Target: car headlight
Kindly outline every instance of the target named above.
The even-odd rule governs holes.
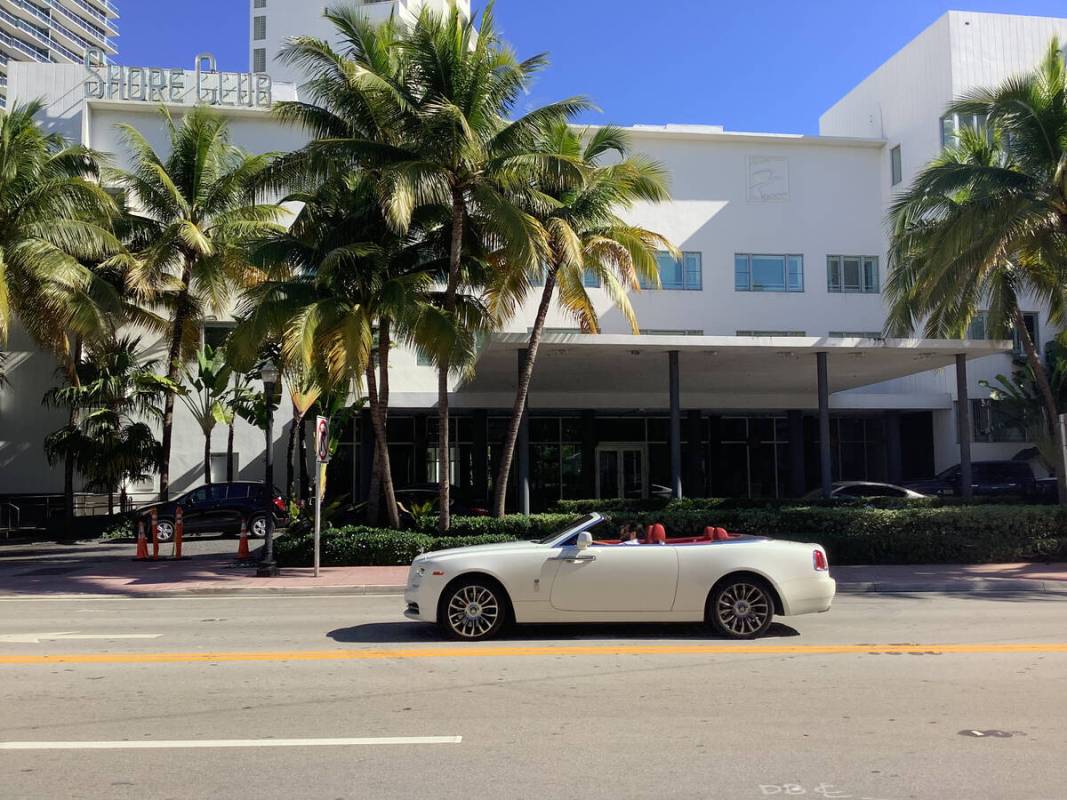
[[[415,573],[417,577],[422,577],[426,574],[426,570],[425,566],[417,566],[415,569]]]

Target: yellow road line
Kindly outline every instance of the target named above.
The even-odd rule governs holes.
[[[863,644],[841,645],[669,645],[481,646],[477,645],[386,649],[352,649],[263,652],[147,653],[98,653],[51,655],[0,655],[0,665],[97,664],[189,663],[311,661],[356,661],[455,658],[580,656],[643,655],[801,655],[884,654],[994,654],[1067,653],[1067,643],[976,644]]]

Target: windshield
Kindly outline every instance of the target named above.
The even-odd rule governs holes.
[[[559,537],[566,532],[575,530],[587,524],[593,520],[595,515],[591,514],[587,514],[574,520],[558,529],[548,536],[533,540],[539,544],[548,544]]]

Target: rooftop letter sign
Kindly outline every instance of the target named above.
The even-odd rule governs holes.
[[[195,70],[191,73],[181,69],[168,69],[153,67],[129,67],[106,63],[103,52],[95,47],[87,51],[84,64],[88,74],[84,82],[85,96],[89,98],[133,102],[207,105],[220,107],[269,109],[272,104],[272,82],[270,76],[264,73],[218,72],[215,56],[207,53],[197,55]]]

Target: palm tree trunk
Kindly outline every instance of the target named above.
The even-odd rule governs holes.
[[[554,291],[556,280],[556,268],[551,268],[546,276],[540,303],[530,336],[526,359],[519,379],[512,416],[509,425],[496,481],[494,493],[493,514],[497,517],[504,517],[509,477],[522,417],[525,411],[535,361]]]
[[[204,450],[203,457],[204,481],[205,485],[210,485],[212,482],[210,458],[211,456],[212,427],[207,427],[204,432]]]
[[[379,344],[378,363],[379,367],[378,406],[381,423],[381,447],[388,456],[388,418],[390,383],[389,378],[389,357],[391,345],[391,326],[389,320],[381,320],[379,326]],[[390,462],[387,458],[382,464],[380,480],[385,503],[389,526],[394,530],[400,527],[399,514]]]
[[[286,486],[289,500],[297,498],[295,464],[296,438],[298,431],[300,413],[295,402],[292,405],[292,420],[289,429],[287,445],[287,461],[286,465],[287,473],[287,479]]]
[[[438,402],[439,408],[438,457],[439,505],[438,529],[443,533],[450,529],[450,447],[448,381],[451,364],[451,353],[444,353],[438,371]],[[462,253],[462,242],[465,219],[465,207],[463,195],[458,189],[453,191],[452,225],[450,251],[449,272],[444,302],[445,310],[454,326],[454,319]]]
[[[233,462],[235,439],[235,424],[232,420],[228,427],[227,450],[227,482],[234,482],[234,473]]]
[[[388,525],[395,529],[399,528],[399,518],[391,478],[391,467],[389,455],[385,421],[381,412],[380,401],[373,359],[367,365],[366,373],[368,396],[372,426],[375,442],[375,469],[373,474],[376,480],[372,479],[372,490],[369,511],[374,522],[378,519],[376,505],[384,488],[385,494],[385,508]]]
[[[185,259],[182,277],[182,289],[177,298],[171,333],[171,340],[168,355],[167,377],[174,386],[178,384],[183,336],[188,314],[187,305],[189,287],[192,271],[191,264]],[[160,487],[159,496],[161,501],[166,502],[169,498],[171,452],[172,448],[175,396],[174,392],[167,392],[164,399],[164,411],[162,425],[160,468]]]
[[[298,450],[297,454],[299,470],[299,489],[300,499],[302,502],[311,498],[311,491],[309,479],[309,470],[307,460],[307,435],[306,431],[307,419],[307,415],[303,414],[300,419],[297,444]]]
[[[371,525],[380,525],[381,499],[380,449],[375,443],[371,468],[371,474],[368,492],[366,522]],[[372,436],[376,438],[372,426]]]
[[[64,456],[64,516],[67,524],[72,525],[75,518],[74,483],[75,469],[75,456],[69,452]],[[78,371],[78,366],[81,362],[83,347],[83,339],[79,336],[75,336],[72,350],[69,374],[69,384],[75,388],[80,386],[80,377]],[[79,424],[80,418],[79,410],[76,404],[72,404],[69,411],[68,424],[71,431],[75,430]]]
[[[1013,322],[1022,343],[1032,372],[1041,394],[1045,417],[1055,443],[1056,457],[1056,469],[1058,502],[1062,506],[1067,506],[1067,466],[1064,462],[1064,443],[1061,438],[1058,420],[1059,413],[1046,368],[1025,325],[1025,318],[1017,306],[1013,311]]]

